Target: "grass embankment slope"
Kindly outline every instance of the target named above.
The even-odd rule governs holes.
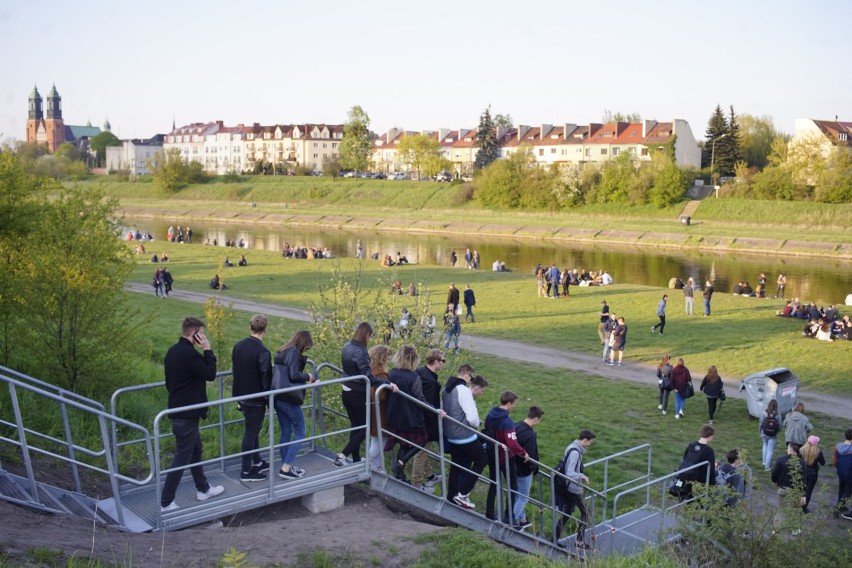
[[[150,181],[120,182],[107,178],[76,183],[99,185],[109,195],[119,198],[125,208],[140,210],[224,211],[285,212],[292,214],[361,217],[368,218],[488,224],[498,233],[503,224],[506,234],[513,234],[518,226],[555,228],[562,227],[667,233],[684,236],[683,246],[696,245],[701,239],[711,237],[788,239],[819,242],[846,243],[852,241],[852,204],[795,203],[733,199],[706,199],[693,216],[694,224],[688,227],[678,222],[678,215],[686,202],[659,210],[649,205],[627,206],[620,204],[594,205],[556,212],[494,211],[480,208],[476,202],[468,199],[472,189],[468,184],[456,185],[427,182],[299,177],[266,177],[260,176],[229,183],[219,179],[188,187],[174,194],[162,193]]]

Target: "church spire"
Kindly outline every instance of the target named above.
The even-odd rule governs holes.
[[[52,119],[61,120],[62,118],[61,103],[61,98],[56,89],[55,85],[54,83],[47,97],[47,118]]]
[[[38,91],[37,86],[34,85],[34,87],[29,97],[29,109],[28,120],[42,120],[43,118],[42,98]]]

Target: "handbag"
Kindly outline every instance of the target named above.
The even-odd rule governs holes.
[[[727,397],[725,392],[723,387],[720,391],[719,396],[719,400],[723,402],[725,401]]]
[[[271,386],[272,391],[295,386],[302,386],[293,384],[290,380],[288,367],[280,364],[273,364],[273,374]],[[305,396],[305,389],[276,395],[276,397],[294,404],[303,404]]]
[[[687,384],[685,398],[689,398],[693,397],[695,393],[694,390],[694,386],[692,381],[690,379]]]

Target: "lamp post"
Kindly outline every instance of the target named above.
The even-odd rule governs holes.
[[[715,157],[715,146],[717,141],[723,137],[727,136],[727,133],[724,133],[719,136],[713,139],[712,143],[711,156],[710,176],[711,180],[711,184],[715,190],[715,196],[718,200],[718,187],[715,183],[713,177],[713,173]]]

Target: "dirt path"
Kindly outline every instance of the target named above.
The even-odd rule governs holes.
[[[460,346],[480,354],[486,354],[522,362],[538,364],[557,369],[564,369],[654,386],[657,382],[652,365],[627,362],[621,367],[604,366],[599,356],[528,344],[520,342],[466,334],[461,335]],[[852,398],[830,395],[800,389],[797,398],[806,404],[808,410],[842,418],[849,418],[852,414]],[[310,321],[310,315],[303,309],[286,307],[235,298],[224,295],[235,309],[283,317],[300,321]],[[172,297],[202,304],[210,295],[206,293],[172,291]],[[125,286],[128,291],[150,294],[151,288],[142,284],[130,283]],[[735,399],[745,399],[745,393],[733,388],[725,390],[728,396]]]

